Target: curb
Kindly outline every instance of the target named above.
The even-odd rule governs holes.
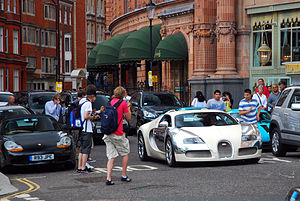
[[[2,173],[0,171],[0,196],[3,195],[11,193],[16,192],[18,189],[12,185],[8,177]]]

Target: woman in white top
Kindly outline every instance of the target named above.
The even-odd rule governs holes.
[[[266,110],[267,106],[267,97],[263,94],[264,88],[264,86],[263,85],[259,85],[258,90],[258,92],[253,95],[253,99],[257,100],[259,104],[264,108],[261,109]]]
[[[197,91],[196,94],[196,95],[191,104],[192,107],[205,107],[205,108],[207,107],[206,100],[201,91]]]

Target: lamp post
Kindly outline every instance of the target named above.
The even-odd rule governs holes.
[[[150,70],[148,72],[148,85],[150,89],[153,85],[152,80],[152,67],[153,59],[152,42],[152,21],[154,17],[155,13],[155,5],[152,1],[153,0],[150,0],[150,2],[146,5],[147,15],[150,22],[149,28],[150,30]]]
[[[53,0],[51,0],[54,5],[55,5],[56,11],[56,47],[57,45],[56,52],[56,81],[57,83],[60,79],[60,29],[59,24],[60,26],[59,17],[60,13],[59,2],[61,0],[57,0],[57,2],[56,2]]]

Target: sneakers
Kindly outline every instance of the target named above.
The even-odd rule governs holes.
[[[131,182],[131,180],[127,175],[126,177],[122,176],[121,179],[121,181],[126,182]]]
[[[88,158],[87,162],[90,162],[93,163],[97,161],[92,159],[93,158]]]
[[[111,180],[106,180],[106,185],[114,185],[115,183]]]
[[[80,174],[86,174],[90,173],[86,170],[77,169],[77,171],[76,172]]]

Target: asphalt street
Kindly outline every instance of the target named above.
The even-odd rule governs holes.
[[[147,200],[151,201],[162,200],[225,200],[278,201],[283,201],[291,187],[300,186],[300,152],[289,153],[286,157],[276,158],[270,153],[266,152],[258,164],[236,163],[203,163],[181,164],[177,167],[173,168],[168,167],[164,161],[151,160],[144,162],[139,160],[137,153],[137,141],[136,136],[130,136],[131,150],[130,161],[128,171],[128,176],[132,178],[132,183],[123,183],[120,181],[121,171],[121,158],[117,158],[113,174],[114,186],[106,186],[104,182],[106,178],[106,167],[105,146],[102,145],[95,146],[92,152],[92,156],[97,162],[91,163],[95,168],[95,172],[85,175],[81,175],[72,170],[63,167],[45,166],[21,168],[14,168],[4,173],[10,178],[11,182],[18,190],[17,192],[0,196],[0,199],[21,201],[28,200],[45,200],[49,201],[76,200]]]

